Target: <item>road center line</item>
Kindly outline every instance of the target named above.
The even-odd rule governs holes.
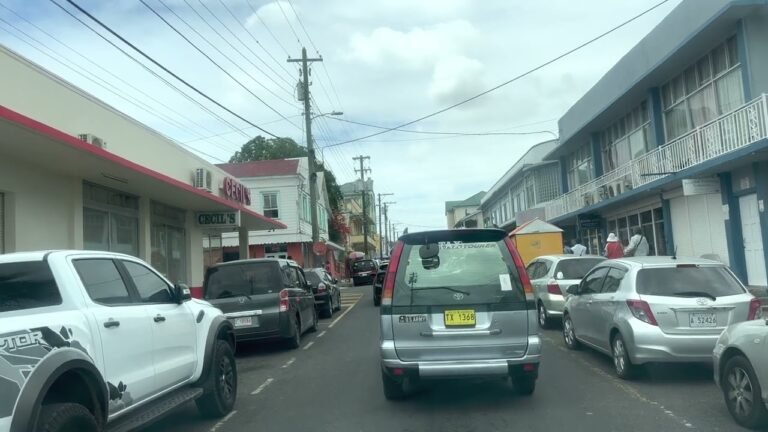
[[[219,428],[233,416],[238,412],[234,410],[231,412],[220,421],[213,426],[210,430],[210,432],[214,432]]]
[[[306,350],[310,348],[314,343],[314,341],[310,341],[307,345],[303,347],[303,350]]]
[[[294,357],[290,359],[285,363],[285,364],[280,367],[284,368],[287,368],[292,364],[295,362],[296,358]]]
[[[359,301],[359,300],[353,304],[334,320],[328,327],[329,328],[331,328],[349,312]]]
[[[317,336],[317,338],[323,337],[326,333],[325,329],[324,331],[320,332]]]
[[[270,384],[275,380],[273,378],[269,378],[251,393],[251,395],[255,395],[259,393],[263,390]]]

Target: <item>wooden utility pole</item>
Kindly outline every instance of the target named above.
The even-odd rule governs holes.
[[[369,252],[368,243],[368,233],[369,229],[368,222],[368,218],[366,201],[367,197],[367,191],[365,178],[365,174],[371,172],[370,168],[365,168],[364,165],[365,160],[370,160],[370,156],[366,156],[360,155],[352,159],[359,162],[361,168],[354,171],[360,173],[362,185],[362,209],[363,225],[364,247],[364,253],[367,257]]]

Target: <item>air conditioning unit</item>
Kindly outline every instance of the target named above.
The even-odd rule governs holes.
[[[197,168],[194,173],[193,182],[193,186],[198,189],[205,190],[212,193],[212,174],[210,170],[205,168]]]
[[[102,149],[107,149],[107,142],[101,138],[98,137],[92,134],[79,134],[79,138],[83,141]]]

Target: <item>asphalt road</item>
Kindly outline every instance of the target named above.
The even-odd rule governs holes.
[[[566,350],[558,329],[543,331],[544,353],[537,389],[532,397],[516,396],[506,382],[499,380],[434,382],[402,402],[385,401],[381,387],[378,357],[378,309],[373,306],[369,286],[344,289],[344,308],[332,318],[323,320],[317,333],[305,335],[300,349],[288,350],[278,345],[251,345],[238,350],[239,390],[235,411],[220,421],[201,420],[193,403],[179,409],[144,432],[327,431],[342,432],[375,431],[392,432],[549,431],[588,432],[629,431],[669,432],[680,431],[741,431],[733,422],[712,379],[711,367],[696,365],[659,365],[651,367],[637,380],[628,383],[615,378],[609,358],[587,350],[576,352]]]

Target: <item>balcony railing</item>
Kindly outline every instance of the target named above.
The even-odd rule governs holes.
[[[593,180],[574,189],[545,205],[545,213],[547,221],[621,194],[690,167],[715,158],[768,137],[768,95],[764,94],[752,101],[703,125],[676,139]]]

